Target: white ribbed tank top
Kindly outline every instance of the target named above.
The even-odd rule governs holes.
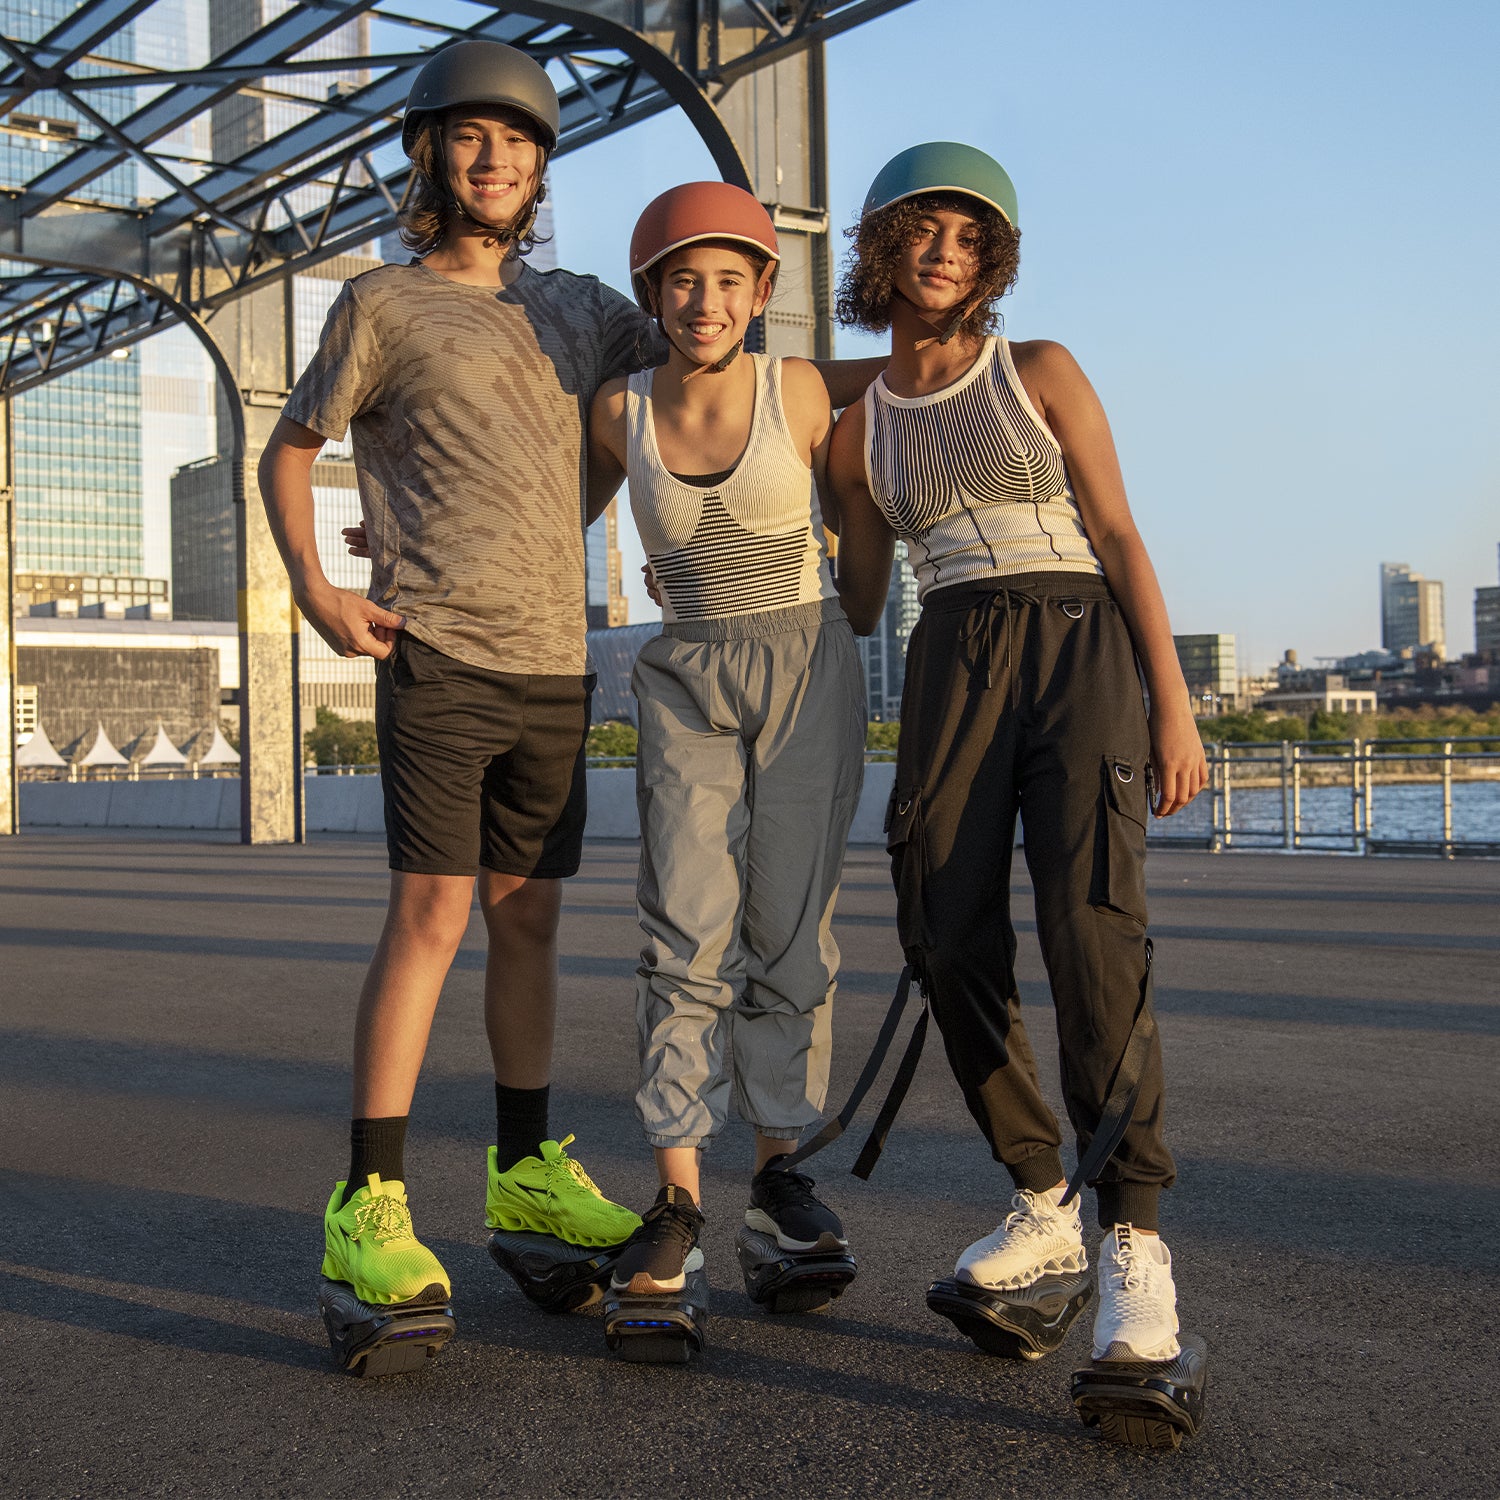
[[[704,488],[677,479],[663,464],[656,442],[651,395],[654,370],[635,373],[627,378],[628,493],[636,525],[662,592],[664,618],[667,623],[764,612],[835,597],[818,501],[809,468],[788,432],[782,405],[780,359],[754,353],[756,392],[750,436],[742,457],[723,482]]]
[[[973,367],[955,384],[929,395],[906,398],[891,394],[882,375],[865,392],[865,468],[870,492],[896,533],[907,542],[921,600],[933,589],[1025,572],[1102,573],[1070,487],[1061,448],[1030,401],[1016,371],[1007,338],[987,337]]]

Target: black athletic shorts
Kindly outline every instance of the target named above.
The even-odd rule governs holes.
[[[494,671],[459,662],[402,630],[390,657],[377,663],[376,722],[390,868],[410,873],[475,875],[480,867],[511,875],[558,879],[574,874],[580,865],[586,810],[585,743],[589,727],[593,676],[533,675]]]

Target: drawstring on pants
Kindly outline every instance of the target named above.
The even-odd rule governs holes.
[[[977,600],[969,610],[960,629],[959,638],[970,673],[976,678],[982,670],[986,690],[994,688],[993,664],[1002,642],[1004,649],[1004,668],[1010,708],[1019,706],[1019,674],[1012,669],[1012,613],[1026,606],[1041,607],[1044,601],[1029,593],[1000,586]],[[1056,601],[1070,620],[1082,619],[1083,605],[1078,598],[1070,598]]]

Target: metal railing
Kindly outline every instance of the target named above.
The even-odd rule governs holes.
[[[1285,742],[1216,743],[1206,746],[1211,783],[1188,809],[1150,828],[1151,842],[1221,850],[1252,848],[1381,854],[1500,855],[1500,741],[1488,737]]]
[[[1500,856],[1500,739],[1478,737],[1328,741],[1212,743],[1206,746],[1210,783],[1188,808],[1166,820],[1152,820],[1148,832],[1150,844],[1220,851],[1262,849],[1370,854],[1414,854],[1450,858],[1467,855]],[[89,779],[172,779],[216,774],[190,767],[142,774],[122,769]],[[309,777],[378,774],[378,764],[306,766]],[[633,756],[589,757],[590,768],[634,766]],[[25,779],[82,779],[75,768]],[[867,762],[893,760],[893,751],[867,751]]]

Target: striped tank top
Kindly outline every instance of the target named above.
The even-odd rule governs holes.
[[[651,393],[654,371],[629,375],[626,402],[629,495],[637,530],[662,592],[664,620],[668,623],[767,612],[835,597],[818,501],[809,467],[789,435],[782,406],[780,359],[754,353],[756,376],[755,407],[747,446],[735,467],[706,486],[678,478],[664,466],[656,442]]]
[[[954,384],[929,395],[905,398],[888,392],[883,374],[865,392],[865,468],[870,493],[898,536],[905,541],[917,579],[919,600],[936,588],[1029,572],[1068,572],[1103,575],[1074,499],[1060,446],[1028,398],[1016,371],[1007,338],[987,337],[973,367]]]

